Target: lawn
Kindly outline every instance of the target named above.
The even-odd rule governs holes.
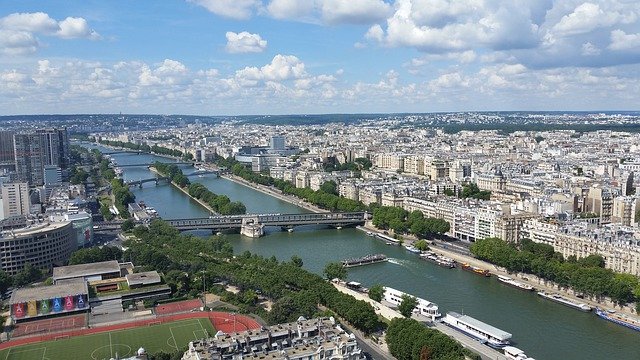
[[[215,331],[209,319],[189,319],[164,324],[144,326],[136,328],[94,334],[20,346],[0,351],[0,360],[108,360],[117,356],[121,358],[134,355],[138,348],[143,347],[150,354],[161,351],[170,353],[187,346],[190,341],[215,335]]]

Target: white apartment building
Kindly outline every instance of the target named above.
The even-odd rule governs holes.
[[[2,183],[2,197],[3,213],[5,218],[16,216],[27,216],[30,212],[29,184],[25,182],[17,182],[13,183]]]

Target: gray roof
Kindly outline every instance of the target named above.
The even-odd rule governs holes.
[[[64,266],[62,267],[55,267],[53,270],[53,278],[54,282],[61,279],[75,278],[98,275],[107,273],[120,272],[120,266],[117,260],[111,260],[113,261],[108,261],[84,264]]]
[[[134,285],[147,285],[160,283],[161,281],[159,274],[155,271],[151,271],[147,272],[143,272],[139,273],[129,274],[125,276],[129,286]]]
[[[447,314],[456,318],[460,321],[479,329],[501,340],[507,340],[511,338],[512,334],[497,328],[478,320],[473,318],[466,315],[462,315],[455,312],[448,312]]]
[[[67,296],[71,295],[88,294],[87,283],[81,280],[71,281],[62,284],[58,284],[46,286],[42,286],[22,288],[17,289],[13,291],[10,301],[11,304],[27,302],[31,300],[43,300]]]

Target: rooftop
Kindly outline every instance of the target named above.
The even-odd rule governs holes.
[[[13,291],[10,301],[10,304],[21,303],[27,302],[33,300],[37,301],[68,296],[73,296],[81,294],[87,294],[88,292],[86,282],[80,280],[75,281],[71,281],[60,284],[45,286],[30,287],[20,288]]]
[[[161,282],[160,275],[155,271],[151,271],[147,272],[143,272],[139,273],[129,274],[125,276],[129,286],[140,285],[145,285],[156,284]]]
[[[116,272],[120,274],[120,266],[117,260],[111,260],[113,261],[108,261],[84,264],[64,266],[62,267],[55,267],[53,270],[53,278],[54,282],[62,279],[75,278]]]

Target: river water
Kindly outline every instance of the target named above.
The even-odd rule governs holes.
[[[486,278],[456,269],[445,269],[419,259],[417,255],[408,252],[402,247],[388,246],[356,229],[347,228],[338,230],[312,226],[296,228],[294,232],[283,232],[276,228],[267,228],[267,235],[256,240],[234,234],[225,236],[233,243],[236,254],[246,250],[266,256],[274,256],[280,260],[288,260],[293,255],[298,255],[303,259],[304,267],[319,274],[327,262],[374,253],[384,253],[390,258],[389,262],[349,269],[349,279],[370,286],[378,282],[439,304],[440,312],[455,311],[464,313],[513,334],[513,344],[537,359],[640,359],[640,333],[603,320],[591,313],[584,313],[501,284],[493,278]],[[242,185],[210,175],[190,178],[192,182],[200,182],[216,193],[228,195],[232,201],[243,201],[249,213],[301,213],[305,210]],[[209,216],[209,212],[171,185],[148,183],[141,188],[132,189],[136,198],[155,208],[163,218],[170,219]],[[153,155],[115,154],[111,155],[118,164],[132,164],[168,160]],[[124,167],[124,180],[136,180],[155,177],[146,167]],[[184,167],[185,174],[192,172],[194,168]],[[208,233],[201,232],[197,234],[208,237]]]

